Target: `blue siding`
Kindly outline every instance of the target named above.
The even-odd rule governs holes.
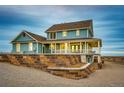
[[[21,33],[21,35],[17,37],[15,41],[19,41],[17,42],[21,41],[20,42],[33,41],[33,39],[27,35],[25,35],[25,38]]]
[[[28,51],[29,50],[28,45],[27,43],[23,44],[25,43],[21,44],[20,45],[20,51],[23,53]]]
[[[42,51],[42,44],[38,44],[38,53],[41,53]]]
[[[49,39],[49,33],[47,33],[47,39]]]
[[[92,38],[90,37],[92,37],[92,33],[89,31],[88,37]]]
[[[20,43],[20,52],[23,53],[37,53],[37,42],[32,39],[32,38],[25,34],[25,35],[24,37],[21,33],[14,41],[15,43],[13,43],[12,48],[12,52],[15,53],[16,53],[16,46],[16,42]],[[38,43],[38,53],[41,53],[42,51],[42,44],[40,43]],[[32,42],[33,44],[33,51],[29,51],[29,42]]]
[[[87,29],[80,29],[80,35],[78,36],[76,36],[76,30],[73,30],[67,31],[67,36],[65,37],[62,36],[62,31],[57,32],[57,36],[56,39],[67,39],[80,38],[86,38],[87,36]]]
[[[35,42],[33,42],[33,50],[36,54],[37,50],[37,43]]]
[[[33,44],[33,50],[36,54],[37,52],[37,43],[35,41]],[[38,43],[38,53],[42,53],[42,44],[40,43]]]
[[[29,46],[28,42],[26,43],[20,43],[20,52],[23,53],[37,53],[37,43],[35,42],[33,42],[33,51],[29,51]],[[42,44],[40,43],[38,43],[38,53],[42,53]],[[16,53],[16,44],[14,43],[13,42],[12,53]]]
[[[87,38],[87,29],[80,29],[80,37],[83,38]]]
[[[13,44],[12,47],[12,52],[15,53],[16,51],[16,44]]]

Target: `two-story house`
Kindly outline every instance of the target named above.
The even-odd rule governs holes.
[[[47,34],[47,38],[46,38],[42,36],[37,35],[30,32],[26,31],[21,32],[11,43],[13,44],[12,52],[15,53],[29,53],[46,54],[78,54],[85,55],[96,54],[100,54],[102,43],[101,39],[95,38],[94,39],[93,24],[92,20],[86,20],[84,21],[72,22],[68,23],[56,24],[52,26],[44,32],[48,33]]]

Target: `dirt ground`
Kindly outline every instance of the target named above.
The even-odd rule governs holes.
[[[52,75],[48,73],[44,72],[43,71],[31,68],[18,66],[12,65],[8,63],[0,63],[0,86],[3,87],[37,87],[41,86],[42,87],[86,87],[90,86],[95,87],[105,87],[110,86],[117,87],[115,86],[122,87],[120,86],[124,87],[124,64],[117,63],[113,62],[105,62],[104,68],[102,70],[98,70],[90,75],[88,78],[77,80],[68,79]]]

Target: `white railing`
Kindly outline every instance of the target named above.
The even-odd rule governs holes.
[[[69,49],[65,50],[66,49],[57,50],[53,50],[53,49],[49,51],[49,52],[48,51],[44,53],[48,53],[58,54],[68,53],[66,54],[70,53],[74,54],[72,53],[76,53],[79,54],[77,53],[82,54],[99,54],[99,51],[97,50],[87,49],[86,51],[85,49],[79,50],[81,49],[73,50]]]

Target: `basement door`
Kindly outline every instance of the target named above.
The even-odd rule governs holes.
[[[92,63],[92,56],[87,56],[87,61],[88,63]]]

